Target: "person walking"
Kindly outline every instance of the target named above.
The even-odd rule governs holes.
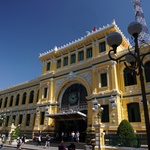
[[[78,130],[76,133],[76,140],[78,144],[79,142],[79,138],[80,134]]]
[[[39,135],[37,139],[37,146],[39,146],[40,145],[41,147],[41,135]]]
[[[2,141],[1,148],[5,147],[4,146],[5,140],[5,136],[3,134],[1,138]]]
[[[50,141],[51,139],[48,133],[46,136],[46,139],[45,148],[48,147],[50,147]]]
[[[74,130],[71,134],[71,141],[74,142],[75,138],[75,134]]]
[[[26,138],[26,134],[24,134],[22,138],[22,142],[24,145]]]
[[[22,141],[21,137],[18,137],[17,140],[17,150],[21,150]]]

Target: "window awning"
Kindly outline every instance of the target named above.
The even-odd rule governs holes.
[[[48,114],[45,116],[58,120],[74,120],[72,119],[81,120],[81,119],[85,120],[87,116],[85,116],[87,115],[78,111],[74,112],[66,112],[54,114]]]

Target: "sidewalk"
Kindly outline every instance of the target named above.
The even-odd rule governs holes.
[[[45,149],[50,150],[58,150],[58,147],[53,145],[49,147],[45,148],[42,144],[42,146],[38,146],[34,144],[23,144],[22,149],[23,150],[45,150],[43,149],[47,150]],[[119,148],[119,150],[148,150],[148,148],[137,148],[123,147],[118,147],[106,146],[102,146],[102,148],[106,149],[109,150],[107,149],[111,150],[115,150]],[[16,148],[16,144],[8,145],[10,144],[6,144],[3,146],[7,147],[11,147]],[[75,149],[78,150],[84,150],[84,148],[82,149]]]
[[[22,150],[28,149],[29,150],[42,150],[43,149],[44,150],[45,149],[58,150],[58,147],[51,146],[46,148],[43,146],[38,146],[29,144],[25,144],[22,146]],[[16,148],[16,144],[8,145],[10,144],[5,144],[5,147],[11,147]],[[84,150],[82,149],[75,149],[78,150]]]

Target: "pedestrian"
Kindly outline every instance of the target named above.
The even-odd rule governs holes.
[[[61,135],[61,139],[63,142],[64,138],[64,132],[62,132]]]
[[[50,147],[50,143],[51,137],[50,138],[49,134],[46,135],[46,140],[45,147]]]
[[[5,136],[3,134],[1,138],[2,141],[1,148],[5,147],[4,146],[5,140]]]
[[[61,141],[61,142],[58,146],[58,150],[66,150],[66,148],[63,141]]]
[[[24,145],[26,138],[26,134],[24,134],[22,138],[22,142]]]
[[[21,150],[22,141],[21,137],[18,137],[17,140],[17,150]]]
[[[41,147],[41,135],[39,135],[37,139],[37,146],[40,145]]]
[[[74,130],[71,134],[71,141],[74,142],[75,138],[75,134]]]
[[[78,144],[79,142],[79,138],[80,134],[78,130],[76,133],[76,140]]]

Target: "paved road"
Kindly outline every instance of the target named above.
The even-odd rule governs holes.
[[[44,149],[46,148],[41,147],[40,150],[58,150],[58,148],[54,147],[48,148]],[[16,148],[12,147],[3,147],[2,150],[16,150]],[[24,149],[23,147],[22,150],[27,150],[27,148]],[[28,150],[30,149],[29,147]],[[1,149],[1,148],[0,147],[0,149]],[[32,150],[33,150],[33,149],[32,148]]]
[[[1,149],[3,150],[16,150],[16,148],[5,147],[3,148]]]

